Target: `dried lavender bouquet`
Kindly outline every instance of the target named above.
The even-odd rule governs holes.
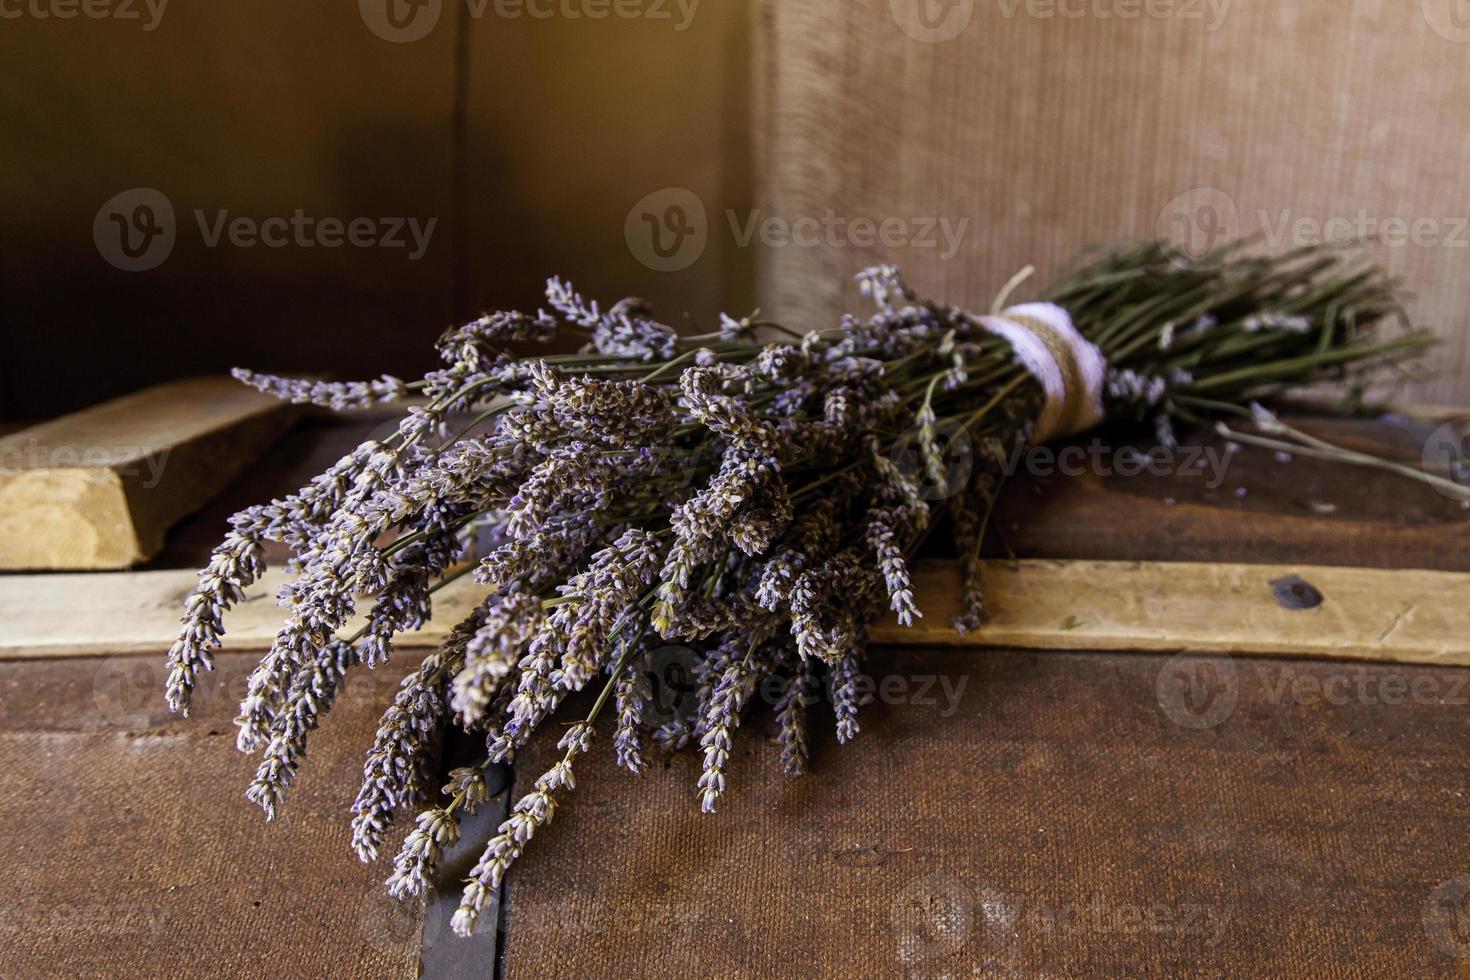
[[[573,764],[590,749],[597,717],[611,703],[615,761],[636,774],[654,751],[697,746],[703,758],[697,796],[709,812],[725,790],[731,739],[758,684],[775,681],[783,768],[796,775],[808,764],[807,711],[825,688],[843,743],[857,734],[858,680],[867,624],[891,610],[905,624],[918,615],[907,562],[928,531],[947,520],[961,551],[967,600],[957,630],[982,626],[978,550],[1002,480],[1000,453],[982,454],[961,485],[952,486],[944,442],[956,432],[990,447],[1066,435],[1109,417],[1154,418],[1167,441],[1171,419],[1218,420],[1252,412],[1253,403],[1324,379],[1351,381],[1423,351],[1426,335],[1410,331],[1379,339],[1373,329],[1398,311],[1387,277],[1322,249],[1258,258],[1233,245],[1193,260],[1157,243],[1102,254],[1033,303],[982,316],[917,298],[889,267],[859,277],[877,312],[806,334],[760,320],[723,317],[718,332],[681,337],[632,298],[604,310],[555,278],[547,286],[548,313],[492,313],[445,334],[437,345],[447,366],[415,382],[318,383],[236,372],[243,381],[288,399],[348,410],[419,395],[389,439],[363,444],[293,495],[239,513],[187,601],[181,634],[170,652],[167,701],[182,713],[221,641],[223,615],[264,571],[263,541],[288,544],[295,578],[278,595],[287,618],[250,680],[237,723],[239,749],[263,754],[247,796],[273,816],[347,670],[384,664],[398,635],[427,621],[436,588],[469,573],[485,598],[407,678],[382,719],[352,811],[352,840],[361,859],[374,860],[397,811],[423,805],[387,883],[396,896],[422,893],[464,815],[486,799],[485,767],[510,760],[571,694],[600,684],[592,708],[559,739],[565,756],[518,801],[472,871],[453,927],[467,935],[504,874],[573,784]],[[650,654],[670,641],[692,646],[698,690],[688,710],[656,725],[647,705]],[[485,737],[484,760],[436,783],[435,735],[450,723]],[[569,334],[586,341],[581,353],[513,358],[503,345]],[[1257,407],[1253,439],[1329,454]],[[480,562],[464,562],[474,536],[493,542]],[[344,632],[363,605],[365,622]]]

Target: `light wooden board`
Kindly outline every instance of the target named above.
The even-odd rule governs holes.
[[[1470,665],[1470,573],[1304,566],[1094,561],[990,562],[984,582],[994,618],[980,633],[960,636],[948,626],[959,600],[956,568],[944,562],[920,565],[916,592],[926,616],[910,629],[888,621],[874,627],[873,638],[877,643],[1149,652],[1193,651]],[[0,659],[165,651],[174,638],[182,603],[196,577],[192,571],[0,577]],[[273,570],[226,620],[228,650],[267,647],[283,618],[272,597],[285,575]],[[436,594],[434,620],[404,645],[436,644],[482,594],[467,576]],[[1271,583],[1287,575],[1300,575],[1326,597],[1317,609],[1291,610],[1277,602]]]
[[[158,552],[168,527],[212,497],[283,432],[299,411],[224,376],[188,379],[159,385],[0,438],[0,569],[123,569]]]

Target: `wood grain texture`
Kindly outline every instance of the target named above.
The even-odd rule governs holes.
[[[167,528],[225,487],[289,426],[299,411],[226,377],[207,377],[161,384],[0,438],[0,569],[122,569],[150,557],[162,547]]]
[[[874,625],[871,639],[880,644],[1077,650],[1186,651],[1470,665],[1470,574],[1431,571],[1224,564],[1034,560],[988,563],[984,580],[992,621],[981,631],[961,636],[949,624],[961,603],[957,567],[947,562],[926,562],[915,570],[915,591],[924,617],[908,628],[890,620]],[[12,576],[0,579],[0,614],[8,625],[0,644],[0,658],[73,656],[103,652],[142,652],[167,648],[175,636],[182,602],[196,580],[191,570],[103,575]],[[271,597],[287,578],[273,571],[247,592],[247,599],[226,618],[228,648],[239,650],[269,647],[283,619]],[[434,594],[434,619],[397,645],[406,648],[434,645],[483,598],[483,589],[465,576]],[[1298,575],[1324,595],[1318,608],[1288,609],[1276,597],[1273,582]]]
[[[885,242],[872,233],[838,231],[837,246],[781,244],[765,249],[758,267],[760,308],[801,325],[824,325],[865,304],[851,284],[852,273],[877,262],[898,262],[923,294],[983,310],[1015,271],[1033,263],[1046,281],[1087,245],[1163,235],[1197,249],[1231,235],[1258,234],[1277,251],[1324,237],[1374,240],[1368,253],[1405,279],[1411,315],[1447,339],[1433,378],[1411,386],[1415,397],[1457,403],[1470,399],[1470,323],[1462,297],[1470,250],[1465,202],[1470,180],[1463,166],[1470,31],[1459,23],[1455,0],[1395,3],[1312,0],[1291,3],[931,2],[918,0],[762,0],[757,38],[758,199],[765,213],[782,219],[899,220],[902,229]],[[937,229],[941,220],[960,232],[956,248]]]
[[[1283,460],[1267,450],[1245,447],[1233,453],[1217,440],[1197,432],[1184,432],[1181,452],[1165,472],[1121,471],[1115,466],[1126,446],[1147,454],[1155,449],[1152,435],[1116,426],[1077,438],[1071,445],[1098,452],[1103,465],[1071,473],[1021,471],[1012,479],[997,509],[993,554],[1002,540],[1020,557],[1281,564],[1297,563],[1388,569],[1424,568],[1470,572],[1470,512],[1460,502],[1392,474],[1301,457]],[[1293,422],[1319,438],[1382,458],[1415,463],[1438,425],[1395,416],[1374,421],[1316,417]],[[1196,463],[1187,463],[1185,453],[1195,454]],[[1213,466],[1198,460],[1213,457]]]

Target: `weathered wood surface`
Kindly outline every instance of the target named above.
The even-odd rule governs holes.
[[[288,427],[298,411],[226,377],[205,377],[158,385],[0,438],[0,569],[124,569],[157,553],[169,527],[219,493]]]
[[[1024,560],[987,562],[984,580],[992,620],[980,631],[959,635],[949,624],[962,605],[959,573],[952,561],[929,561],[915,569],[915,589],[924,617],[906,628],[891,618],[874,626],[871,639],[883,644],[1069,650],[1182,651],[1470,665],[1470,573],[1241,564]],[[50,657],[166,650],[176,635],[182,601],[195,584],[195,572],[181,570],[131,573],[15,576],[0,578],[1,657]],[[227,649],[268,648],[284,617],[273,598],[288,574],[273,570],[247,591],[247,599],[227,615]],[[434,619],[398,644],[403,649],[436,645],[482,600],[485,590],[466,575],[434,594]],[[1294,579],[1320,592],[1320,605],[1302,609],[1288,592]],[[372,600],[364,596],[361,620]]]
[[[1395,475],[1297,456],[1283,461],[1268,451],[1245,446],[1234,452],[1215,439],[1185,432],[1182,446],[1162,473],[1122,470],[1118,447],[1130,444],[1126,430],[1080,436],[1073,444],[1097,456],[1099,463],[1071,476],[1039,464],[1015,477],[997,512],[997,524],[1011,548],[1022,557],[1285,564],[1293,562],[1393,569],[1418,568],[1470,571],[1470,512],[1458,501]],[[1421,463],[1426,443],[1442,428],[1442,416],[1425,419],[1398,416],[1375,422],[1326,418],[1293,420],[1312,434],[1350,448],[1409,463]],[[1139,435],[1135,447],[1152,447],[1151,436]]]

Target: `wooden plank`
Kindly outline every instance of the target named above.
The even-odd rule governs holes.
[[[916,570],[917,592],[925,617],[908,629],[891,621],[878,624],[872,634],[876,643],[1100,651],[1190,651],[1470,665],[1470,573],[1307,566],[1054,560],[988,563],[984,582],[994,618],[981,632],[961,637],[948,624],[959,603],[958,574],[950,562],[921,563]],[[0,657],[19,658],[161,651],[174,639],[183,599],[195,582],[192,570],[127,573],[0,577],[0,617],[8,625],[0,639]],[[283,616],[270,598],[287,576],[273,569],[226,620],[230,650],[269,646]],[[439,642],[453,623],[467,614],[482,592],[467,576],[435,594],[435,618],[404,644],[420,646]],[[1310,609],[1286,608],[1272,584],[1296,575],[1322,593],[1321,605]]]
[[[213,496],[287,428],[298,411],[226,377],[204,377],[162,384],[0,438],[0,569],[123,569],[160,550],[167,528]]]
[[[950,618],[960,610],[956,569],[939,563],[921,568],[917,590],[925,617],[907,629],[886,621],[873,631],[875,641],[887,643],[1143,652],[1211,652],[1455,664],[1470,664],[1470,573],[1242,564],[1066,561],[1031,561],[1014,564],[990,562],[986,580],[995,618],[978,634],[964,637],[950,629]],[[1276,582],[1285,590],[1295,578],[1321,593],[1322,602],[1314,608],[1292,608],[1293,598],[1279,598]]]

